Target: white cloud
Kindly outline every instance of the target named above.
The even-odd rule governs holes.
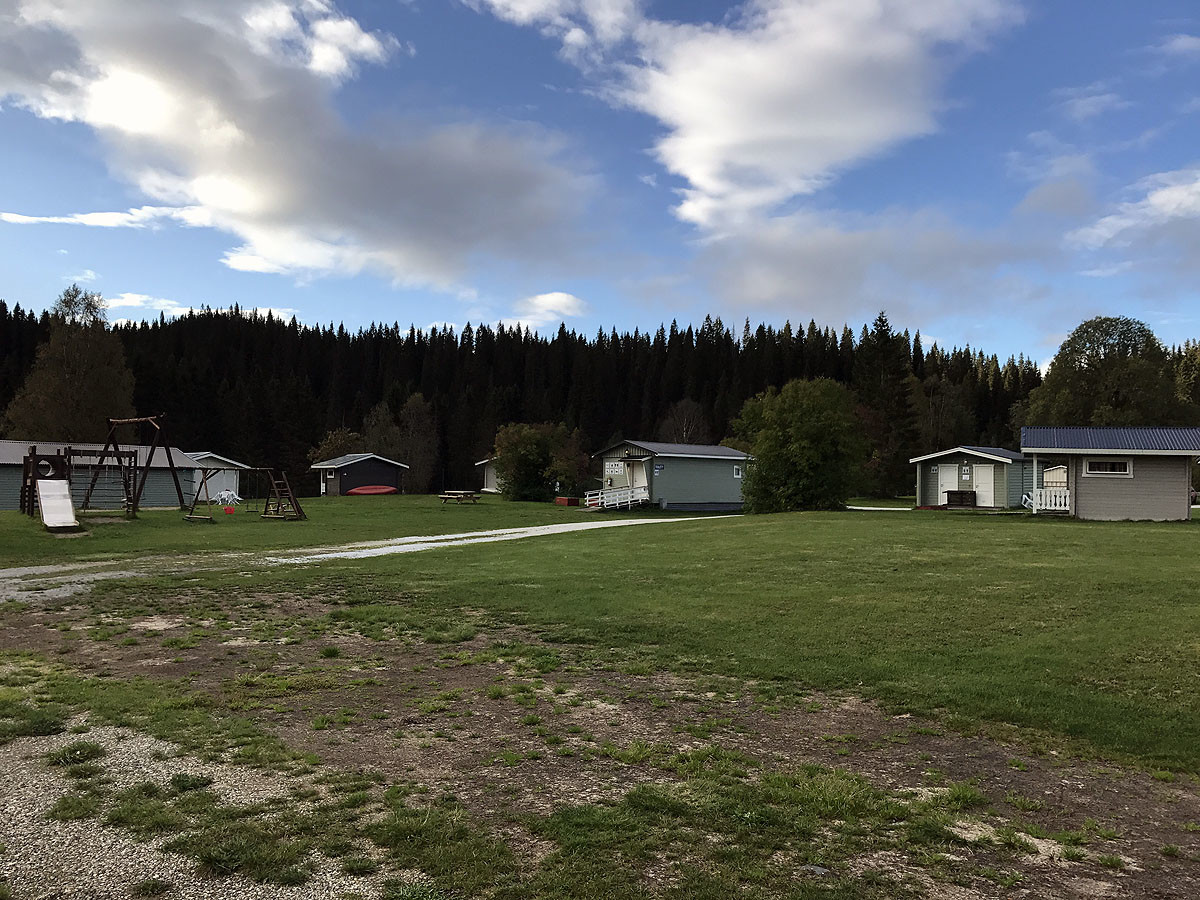
[[[654,148],[665,169],[689,182],[676,213],[684,220],[705,227],[721,227],[746,215],[771,210],[791,198],[813,194],[848,167],[885,152],[902,141],[934,132],[946,66],[940,51],[970,46],[1015,18],[1015,6],[1001,0],[935,0],[881,3],[876,0],[750,0],[731,25],[699,27],[647,21],[638,32],[645,65],[630,67],[618,95],[624,102],[657,118],[669,131]]]
[[[1078,123],[1083,123],[1106,113],[1130,107],[1132,103],[1114,91],[1104,82],[1097,82],[1087,86],[1061,89],[1055,92],[1059,107],[1068,118]]]
[[[160,312],[169,317],[175,317],[185,315],[193,309],[189,306],[185,306],[170,300],[139,293],[125,292],[109,298],[105,298],[105,306],[110,309],[139,308],[156,312]]]
[[[1069,238],[1074,244],[1094,250],[1106,246],[1128,246],[1136,240],[1159,233],[1176,225],[1187,225],[1200,222],[1200,169],[1184,169],[1154,175],[1140,181],[1133,189],[1143,195],[1138,199],[1120,204],[1115,211],[1091,224],[1072,233]]]
[[[1176,33],[1165,38],[1152,48],[1162,56],[1172,59],[1185,61],[1200,60],[1200,36],[1184,33]]]
[[[936,131],[942,84],[953,53],[977,48],[985,37],[1020,19],[1016,0],[748,0],[731,11],[722,24],[680,24],[646,17],[637,3],[617,0],[468,0],[508,20],[538,27],[562,40],[568,56],[586,38],[601,46],[627,36],[637,48],[632,57],[607,59],[608,67],[587,69],[608,74],[602,85],[605,97],[653,116],[667,131],[653,149],[665,169],[687,181],[677,213],[681,219],[708,229],[719,229],[821,189],[846,168],[884,152],[900,142]]]
[[[371,31],[323,0],[0,0],[0,97],[45,118],[84,123],[98,134],[112,170],[142,192],[150,203],[130,211],[37,215],[35,210],[5,212],[0,221],[11,224],[75,224],[98,227],[145,227],[173,223],[219,229],[237,240],[223,258],[234,269],[301,276],[376,270],[398,283],[457,289],[471,267],[489,258],[535,262],[565,254],[572,226],[591,186],[560,161],[561,142],[533,129],[469,123],[438,125],[412,120],[391,123],[391,135],[351,132],[333,107],[333,93],[362,66],[382,64],[406,50],[393,36]]]
[[[72,275],[64,277],[64,280],[79,283],[90,283],[96,281],[99,277],[97,273],[90,269],[84,269],[82,272]]]
[[[568,318],[582,316],[588,313],[588,305],[577,296],[564,292],[549,292],[522,299],[515,304],[512,318],[504,320],[504,324],[525,326],[535,329],[549,325],[555,325]]]
[[[63,216],[33,216],[8,212],[0,212],[0,221],[11,224],[68,224],[107,228],[142,228],[164,219],[172,220],[188,226],[203,227],[211,224],[212,220],[208,211],[202,207],[191,207],[177,208],[145,206],[121,212],[100,212],[72,214]]]
[[[196,311],[196,307],[180,303],[172,300],[134,292],[124,292],[105,299],[105,306],[109,309],[140,309],[154,313],[160,313],[171,318],[183,316]],[[269,314],[278,319],[289,320],[300,312],[296,309],[288,307],[255,307],[239,309],[243,317],[265,317]],[[126,317],[113,320],[113,324],[120,324],[137,320]]]

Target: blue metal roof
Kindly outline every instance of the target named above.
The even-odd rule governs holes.
[[[1021,450],[1093,451],[1187,453],[1200,453],[1200,427],[1073,427],[1040,426],[1021,428]]]

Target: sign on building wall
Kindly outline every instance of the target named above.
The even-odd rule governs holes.
[[[654,464],[654,474],[659,474],[664,471],[665,465],[661,463]]]
[[[971,469],[970,465],[963,465],[960,467],[961,479],[963,481],[971,481]]]
[[[605,475],[620,475],[623,471],[623,463],[618,460],[610,460],[605,462]]]

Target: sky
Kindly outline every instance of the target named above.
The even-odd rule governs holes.
[[[0,0],[0,298],[40,311],[73,281],[105,295],[112,320],[181,315],[198,306],[270,309],[313,325],[518,323],[541,330],[649,329],[719,316],[739,334],[743,321],[860,327],[884,309],[895,326],[940,343],[1046,360],[1076,323],[1098,314],[1142,318],[1168,345],[1200,337],[1200,11],[1193,1],[847,0],[258,0]]]

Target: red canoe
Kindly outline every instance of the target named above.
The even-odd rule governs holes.
[[[394,494],[398,493],[398,489],[394,486],[382,485],[365,485],[346,491],[346,495],[375,495]]]

